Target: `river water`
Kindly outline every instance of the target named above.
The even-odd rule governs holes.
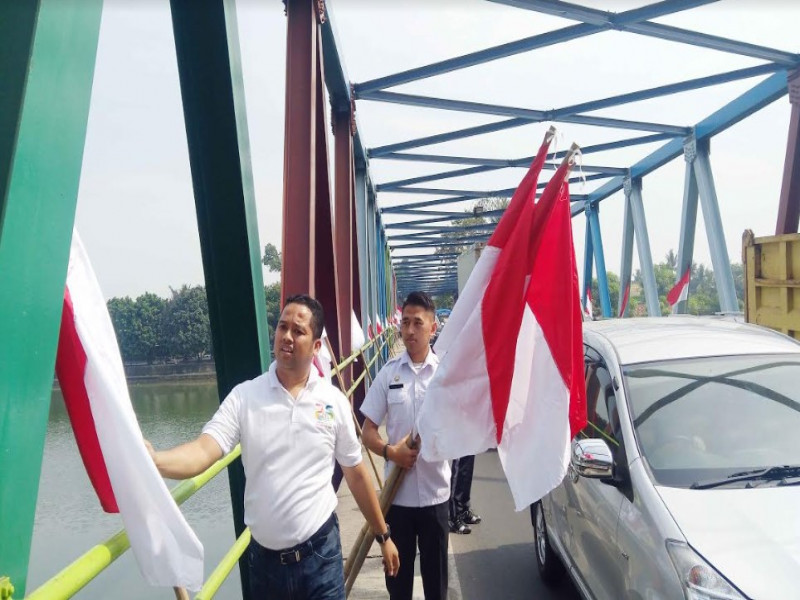
[[[83,466],[60,392],[53,391],[35,521],[27,591],[32,591],[94,545],[105,540],[122,528],[120,515],[103,513]],[[132,400],[143,434],[158,448],[168,447],[194,439],[219,405],[215,381],[181,382],[130,385]],[[234,534],[227,476],[222,472],[182,505],[182,511],[205,547],[205,573],[207,577],[234,541]],[[157,598],[175,598],[171,589],[152,588],[143,581],[132,553],[128,551],[81,591],[75,598],[90,600]],[[241,598],[238,569],[234,569],[216,597],[235,600]],[[168,481],[168,486],[173,487],[177,482]]]

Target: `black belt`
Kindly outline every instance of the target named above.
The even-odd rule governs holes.
[[[327,535],[335,525],[336,519],[334,512],[326,521],[308,540],[292,547],[280,550],[273,550],[268,548],[264,548],[267,554],[272,556],[278,559],[281,565],[289,565],[296,564],[313,554],[313,542]]]

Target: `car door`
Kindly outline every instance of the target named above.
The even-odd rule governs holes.
[[[566,525],[572,536],[569,551],[579,575],[598,600],[618,600],[625,596],[624,574],[616,539],[619,514],[626,495],[617,487],[601,480],[579,477],[571,472],[565,481],[564,490],[566,498]],[[585,357],[588,425],[578,436],[600,438],[606,441],[613,453],[619,449],[619,419],[616,407],[614,384],[609,370],[599,353],[588,347]]]

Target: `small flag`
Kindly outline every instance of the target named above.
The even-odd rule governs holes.
[[[688,290],[690,278],[691,267],[687,267],[686,271],[680,279],[667,294],[667,301],[672,308],[673,313],[675,310],[676,306],[679,302],[687,300],[688,296]]]

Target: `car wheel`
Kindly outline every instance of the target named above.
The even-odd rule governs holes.
[[[557,556],[550,543],[548,538],[546,522],[541,501],[540,501],[531,506],[531,516],[534,532],[534,541],[536,560],[541,579],[547,584],[554,584],[561,580],[564,572],[564,568],[559,557]]]

